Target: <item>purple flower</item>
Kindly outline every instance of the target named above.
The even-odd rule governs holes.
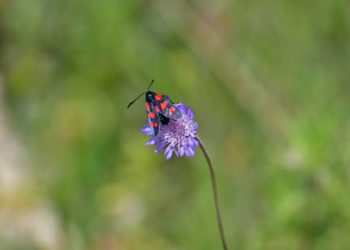
[[[171,157],[173,152],[178,156],[184,156],[193,157],[195,154],[195,147],[199,145],[196,135],[197,133],[198,124],[193,120],[194,112],[190,108],[181,103],[173,104],[178,108],[181,113],[181,118],[174,120],[170,119],[169,123],[165,125],[161,124],[158,134],[154,137],[152,128],[148,124],[143,126],[141,129],[141,131],[148,135],[152,135],[152,137],[147,141],[146,145],[158,145],[154,152],[156,153],[164,149],[164,155],[168,161]]]

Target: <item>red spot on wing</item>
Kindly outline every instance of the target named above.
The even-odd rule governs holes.
[[[147,110],[151,109],[150,108],[150,105],[147,101],[145,104]]]
[[[176,109],[174,106],[171,106],[169,109],[169,115],[172,115],[173,113]]]
[[[157,127],[158,125],[158,123],[153,121],[154,122],[150,122],[150,126],[153,127]]]
[[[167,101],[164,101],[160,104],[161,108],[162,110],[163,108],[163,110],[167,107],[168,103]]]
[[[148,115],[149,118],[153,119],[155,117],[155,113],[153,112],[149,112]]]
[[[157,94],[156,93],[154,97],[156,101],[161,101],[163,98],[162,99],[161,95]]]
[[[155,106],[155,110],[156,112],[160,112],[160,110],[158,106]]]

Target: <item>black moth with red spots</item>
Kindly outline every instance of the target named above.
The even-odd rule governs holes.
[[[147,91],[146,96],[146,102],[147,116],[149,124],[153,129],[153,135],[157,135],[159,131],[159,126],[169,124],[169,119],[176,120],[181,118],[181,113],[170,100],[163,95],[162,96],[159,94],[151,91]]]
[[[181,113],[170,99],[164,95],[159,94],[151,91],[149,89],[152,85],[154,81],[153,80],[147,89],[148,91],[145,94],[145,102],[147,113],[147,117],[149,125],[153,130],[153,134],[156,135],[158,134],[160,126],[168,124],[170,120],[176,120],[181,118]],[[136,99],[129,103],[128,108],[138,99],[145,93],[143,93],[136,98]]]

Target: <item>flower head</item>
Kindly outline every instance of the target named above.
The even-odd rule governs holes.
[[[190,108],[181,103],[176,103],[175,106],[181,113],[181,117],[179,119],[175,120],[170,119],[168,124],[161,124],[158,134],[154,137],[152,128],[148,124],[143,126],[141,129],[141,131],[148,135],[152,135],[152,137],[147,141],[146,145],[158,145],[154,152],[156,153],[164,149],[164,155],[168,161],[171,157],[174,152],[178,156],[186,156],[190,157],[194,156],[195,152],[194,150],[197,145],[198,147],[198,141],[196,136],[197,132],[198,124],[193,120],[194,112]]]

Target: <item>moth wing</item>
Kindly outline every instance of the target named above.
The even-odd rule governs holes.
[[[176,120],[182,117],[180,110],[175,106],[173,101],[167,96],[163,95],[163,102],[166,102],[166,106],[162,108],[163,107],[159,107],[161,108],[161,112],[159,112],[165,116],[170,119],[175,120]],[[159,104],[162,105],[162,104],[163,103]]]
[[[179,109],[174,105],[173,105],[169,107],[168,110],[168,117],[173,120],[177,120],[177,119],[181,118],[182,115]]]
[[[158,133],[159,132],[160,120],[158,112],[157,113],[153,104],[151,104],[150,107],[149,112],[147,114],[147,118],[149,125],[153,130],[153,135],[155,135],[155,137]]]

